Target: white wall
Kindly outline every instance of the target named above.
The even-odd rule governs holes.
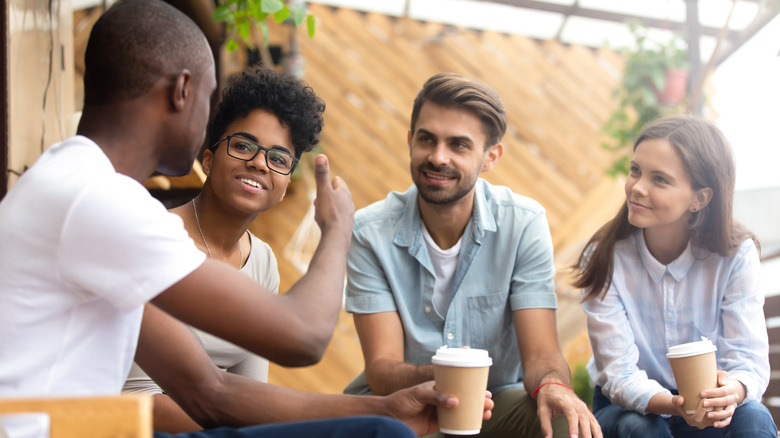
[[[780,186],[738,191],[735,195],[734,206],[734,217],[756,234],[762,244],[762,253],[766,255],[775,250],[780,249]]]

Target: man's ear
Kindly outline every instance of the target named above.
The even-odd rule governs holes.
[[[174,111],[178,112],[182,111],[191,95],[192,75],[188,69],[183,69],[175,78],[171,91],[171,101]]]
[[[410,129],[407,134],[407,143],[409,148],[410,156],[411,154],[411,150],[412,136],[412,132]]]
[[[484,160],[481,172],[486,172],[492,169],[502,156],[503,154],[503,143],[498,143],[494,145],[489,147],[485,152],[485,160]]]
[[[709,203],[712,199],[713,195],[713,191],[710,187],[706,187],[697,190],[695,194],[696,198],[694,202],[691,207],[693,211],[698,211],[704,209]]]

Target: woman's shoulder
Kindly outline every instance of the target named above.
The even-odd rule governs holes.
[[[247,231],[250,239],[251,246],[252,252],[256,251],[261,252],[273,254],[273,250],[271,249],[270,245],[261,239],[254,235],[251,231]]]
[[[272,249],[267,243],[255,236],[250,232],[251,249],[246,262],[241,271],[248,275],[256,281],[262,284],[274,293],[278,293],[279,283],[279,276],[278,265],[275,254]]]
[[[748,236],[734,249],[732,255],[722,255],[705,248],[699,246],[695,246],[692,248],[695,253],[695,258],[698,260],[711,260],[721,262],[725,262],[738,261],[748,259],[753,259],[760,260],[760,255],[759,250],[757,245],[753,238]]]
[[[755,240],[751,237],[747,237],[742,242],[737,250],[737,254],[754,254],[757,258],[759,255],[759,251],[758,246]]]
[[[638,254],[642,244],[644,246],[644,241],[643,234],[641,229],[636,229],[627,236],[615,242],[614,250],[617,255],[618,252],[626,254]]]

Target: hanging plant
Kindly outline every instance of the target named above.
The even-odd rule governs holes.
[[[667,113],[676,112],[684,96],[688,80],[687,47],[680,36],[674,36],[669,42],[665,43],[650,39],[647,34],[647,28],[638,24],[630,24],[629,28],[634,38],[635,46],[627,52],[620,88],[615,91],[618,98],[618,106],[612,114],[603,129],[612,138],[612,142],[603,144],[606,149],[624,151],[607,172],[614,176],[628,173],[629,153],[625,151],[630,148],[641,129],[649,122]]]
[[[315,31],[315,16],[307,13],[304,2],[288,2],[293,3],[292,8],[287,2],[280,0],[220,0],[219,5],[212,15],[212,19],[218,22],[226,23],[227,27],[228,37],[225,48],[229,51],[237,49],[239,45],[236,36],[250,47],[255,47],[250,37],[252,26],[259,28],[263,35],[264,44],[268,44],[269,34],[267,20],[271,19],[275,22],[280,23],[287,21],[297,27],[306,22],[308,37],[313,38]]]

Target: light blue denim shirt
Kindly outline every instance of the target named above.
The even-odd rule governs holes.
[[[476,185],[473,214],[462,238],[460,254],[453,285],[453,297],[446,315],[441,315],[434,309],[433,300],[435,277],[423,236],[417,189],[413,186],[403,193],[393,192],[385,199],[358,211],[355,216],[352,241],[347,260],[348,273],[346,307],[348,312],[359,313],[398,312],[404,328],[404,361],[413,364],[430,364],[435,350],[444,345],[451,347],[469,346],[488,350],[493,361],[487,386],[493,390],[522,381],[522,368],[511,311],[532,308],[557,308],[553,279],[555,273],[552,242],[544,209],[534,200],[512,193],[507,187],[491,185],[480,178]]]
[[[760,263],[757,249],[752,239],[745,240],[733,257],[726,257],[689,245],[679,257],[668,265],[664,265],[654,258],[648,249],[641,229],[616,243],[614,251],[614,271],[611,285],[603,299],[597,298],[582,303],[587,316],[589,334],[595,355],[588,365],[590,376],[612,403],[626,409],[645,413],[651,396],[677,388],[666,354],[670,346],[699,340],[704,335],[716,345],[718,369],[728,371],[730,379],[736,379],[745,385],[748,400],[760,401],[769,380],[768,341],[763,309],[764,297],[759,287]]]

